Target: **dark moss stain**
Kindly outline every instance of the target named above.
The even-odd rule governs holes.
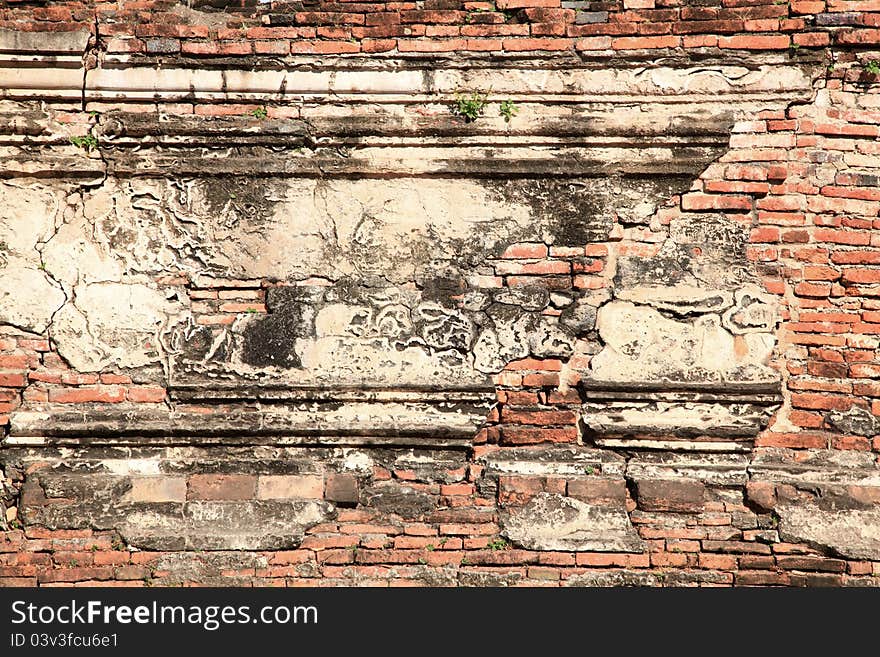
[[[235,225],[242,221],[255,225],[261,225],[273,216],[275,203],[284,198],[285,186],[282,180],[275,178],[266,178],[254,176],[220,176],[201,179],[201,183],[206,203],[212,215],[227,225]]]
[[[468,285],[462,273],[449,267],[439,272],[435,271],[433,276],[427,276],[422,280],[416,282],[422,286],[422,300],[435,302],[446,308],[456,308],[461,297],[468,289]]]
[[[486,185],[495,198],[503,202],[530,206],[536,224],[547,226],[557,245],[566,246],[581,245],[589,242],[606,240],[611,228],[612,217],[590,192],[588,184],[579,181],[532,178],[527,179],[493,180]]]
[[[197,361],[203,361],[207,357],[211,350],[215,338],[213,330],[207,326],[200,326],[189,331],[182,333],[182,351],[186,360]],[[210,361],[223,362],[227,360],[229,355],[226,341],[215,349],[211,356]]]
[[[630,257],[619,257],[613,285],[617,288],[627,288],[642,285],[665,285],[674,286],[694,279],[692,256],[683,247],[675,247],[667,250],[667,254],[658,254],[650,258]]]
[[[320,299],[321,291],[314,288],[300,287],[278,287],[267,290],[267,305],[268,315],[248,324],[243,333],[242,361],[247,364],[259,367],[272,366],[286,368],[299,368],[303,366],[295,350],[295,343],[297,338],[314,336],[314,307]]]

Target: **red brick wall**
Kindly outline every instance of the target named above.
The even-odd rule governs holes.
[[[624,0],[571,2],[559,0],[499,0],[495,2],[448,0],[421,0],[413,2],[319,2],[313,11],[295,11],[295,3],[259,4],[253,1],[192,2],[194,11],[184,9],[174,0],[120,0],[116,2],[59,2],[39,7],[26,0],[8,0],[0,11],[0,28],[37,31],[96,30],[107,52],[206,55],[271,55],[302,54],[477,51],[482,52],[591,51],[683,48],[688,49],[711,48],[760,51],[835,46],[869,47],[880,39],[880,7],[875,2],[844,0],[790,2],[725,0],[692,6],[681,0]]]
[[[728,152],[708,167],[689,192],[671,199],[648,229],[616,226],[608,243],[549,249],[543,244],[516,244],[495,261],[494,286],[540,285],[553,289],[602,289],[609,285],[607,262],[621,255],[654,256],[670,220],[689,212],[717,210],[750,229],[749,259],[757,265],[767,291],[778,296],[785,310],[774,363],[783,375],[783,405],[754,448],[857,450],[880,454],[880,436],[845,431],[830,424],[828,412],[860,408],[880,416],[880,144],[880,82],[867,66],[880,46],[880,2],[831,0],[781,3],[731,0],[695,7],[677,0],[631,0],[581,3],[582,9],[563,8],[559,0],[499,0],[495,3],[446,0],[376,3],[324,2],[313,12],[247,7],[231,1],[223,12],[195,2],[196,13],[167,1],[53,3],[44,7],[10,0],[0,11],[0,28],[35,31],[97,30],[99,49],[111,53],[206,55],[268,55],[346,53],[518,52],[573,51],[605,56],[608,51],[686,49],[778,51],[796,60],[801,49],[821,49],[829,65],[812,103],[759,114],[735,125]],[[880,562],[838,558],[807,545],[767,539],[776,529],[767,505],[794,490],[750,488],[738,502],[682,487],[657,494],[624,492],[632,521],[650,549],[644,553],[543,552],[515,549],[498,540],[497,503],[511,499],[526,500],[540,491],[572,494],[572,481],[550,477],[501,477],[496,498],[479,492],[480,466],[474,463],[438,482],[412,472],[376,469],[372,479],[404,481],[435,499],[437,508],[414,520],[390,519],[365,508],[341,509],[336,521],[313,527],[298,550],[185,556],[202,566],[192,581],[252,585],[426,584],[435,570],[438,583],[559,585],[590,572],[650,584],[748,585],[757,584],[815,585],[874,582]],[[138,586],[177,582],[160,564],[168,553],[127,551],[112,532],[26,528],[0,533],[0,585],[111,584]],[[568,361],[528,359],[512,363],[496,378],[498,405],[475,440],[475,456],[512,446],[576,442],[577,369],[588,365],[588,355]],[[161,387],[137,385],[117,373],[81,374],[68,370],[48,339],[0,336],[0,426],[23,400],[77,404],[92,402],[162,403],[166,397]],[[263,289],[192,289],[198,324],[227,324],[239,313],[264,312]],[[229,108],[211,105],[206,113],[222,113]],[[200,485],[192,476],[188,483],[190,493]]]

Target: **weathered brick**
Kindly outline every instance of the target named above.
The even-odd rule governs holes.
[[[131,489],[125,494],[126,501],[155,503],[166,502],[185,502],[187,495],[187,482],[185,477],[177,476],[141,476],[131,478]]]
[[[325,498],[331,501],[342,504],[357,504],[360,496],[358,479],[353,475],[342,473],[332,473],[327,475],[324,494]]]
[[[569,479],[567,485],[567,495],[589,503],[599,504],[606,503],[617,503],[621,504],[625,501],[626,493],[626,485],[624,479],[614,479],[594,477],[578,479]]]
[[[257,490],[256,495],[257,499],[290,499],[302,498],[321,499],[324,495],[324,478],[320,475],[259,475],[257,482]]]
[[[696,513],[702,511],[705,497],[705,487],[700,481],[683,479],[673,480],[645,480],[636,480],[637,501],[639,508],[650,511],[669,511],[685,513]]]
[[[206,474],[189,476],[187,498],[194,500],[243,500],[252,499],[256,496],[257,477],[252,475],[234,474],[225,475],[221,474]]]

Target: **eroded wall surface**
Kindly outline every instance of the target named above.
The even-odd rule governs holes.
[[[0,20],[0,585],[493,585],[875,585],[880,574],[880,488],[878,246],[878,7],[854,2],[681,3],[674,0],[345,3],[120,3],[7,3]]]

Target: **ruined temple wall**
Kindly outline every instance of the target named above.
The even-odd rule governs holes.
[[[228,7],[148,3],[8,4],[3,13],[3,208],[0,212],[0,384],[6,529],[0,544],[0,581],[5,585],[91,584],[392,585],[874,585],[880,570],[877,438],[877,156],[876,11],[871,2],[728,3],[695,7],[671,2],[536,2],[405,4]],[[488,91],[484,115],[469,123],[452,111],[459,96]],[[506,122],[502,100],[518,110]]]

